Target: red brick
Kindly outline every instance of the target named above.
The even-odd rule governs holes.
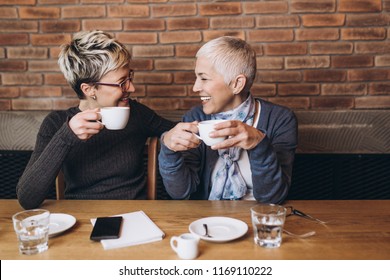
[[[354,98],[352,97],[315,97],[311,98],[311,108],[316,109],[350,109],[354,107]]]
[[[2,76],[2,84],[5,85],[42,85],[43,83],[43,78],[41,74],[21,73],[3,73]]]
[[[211,30],[207,31],[203,31],[203,40],[206,42],[210,40],[214,39],[221,36],[230,36],[237,37],[243,39],[245,39],[245,33],[244,31],[236,30],[218,30],[216,31]]]
[[[362,69],[358,69],[354,70],[348,70],[348,80],[351,81],[371,81],[386,80],[390,79],[390,70],[384,69],[368,69],[360,70]]]
[[[6,45],[10,46],[17,45],[27,45],[29,41],[28,34],[0,34],[0,45]]]
[[[21,90],[21,96],[24,97],[58,97],[62,96],[62,92],[60,87],[43,87],[39,86],[41,87],[22,87]]]
[[[143,72],[137,72],[136,78],[135,81],[136,84],[148,84],[146,85],[155,84],[170,84],[173,82],[173,78],[171,73],[164,73],[166,72],[161,73]]]
[[[314,14],[316,15],[303,15],[301,16],[302,20],[302,25],[306,27],[317,27],[328,26],[332,27],[339,26],[343,26],[345,22],[345,15],[341,14],[322,14],[324,15],[318,14]]]
[[[120,19],[95,19],[89,20],[87,19],[83,21],[83,29],[86,30],[97,30],[95,29],[108,31],[113,30],[122,30],[122,20]]]
[[[243,9],[245,14],[276,14],[287,13],[288,11],[288,1],[263,2],[258,1],[254,2],[249,2],[243,1]]]
[[[364,43],[356,42],[355,45],[355,51],[356,53],[369,54],[385,54],[390,53],[390,44],[387,42],[370,42]]]
[[[176,71],[181,70],[194,70],[195,66],[195,60],[193,59],[158,59],[156,60],[155,61],[155,69],[158,70],[172,70]]]
[[[66,98],[68,99],[53,99],[52,104],[53,108],[51,109],[56,110],[65,110],[71,107],[75,107],[79,105],[80,101],[80,100],[76,98],[70,99]]]
[[[160,85],[156,86],[154,85],[150,85],[152,86],[147,86],[147,96],[150,97],[165,97],[163,96],[171,97],[175,97],[186,96],[186,87],[181,85]]]
[[[264,46],[264,53],[267,55],[302,55],[307,53],[308,48],[306,43],[281,43],[279,44],[268,44]]]
[[[334,0],[315,0],[317,1],[309,0],[291,0],[290,9],[291,13],[300,13],[317,12],[321,13],[330,12],[334,12],[336,9],[336,1]]]
[[[33,47],[13,47],[15,48],[8,49],[8,58],[23,59],[47,59],[48,57],[48,52],[47,48]]]
[[[25,71],[27,70],[27,64],[25,60],[0,60],[0,71],[16,72]]]
[[[56,45],[58,46],[68,42],[72,39],[70,34],[32,34],[31,37],[31,44],[37,46],[43,46]]]
[[[219,2],[220,3],[212,4],[199,4],[199,14],[202,16],[207,16],[226,15],[234,15],[241,14],[242,12],[240,2],[223,3]]]
[[[383,56],[376,56],[375,59],[375,66],[380,66],[378,67],[386,66],[390,66],[390,55],[385,55]]]
[[[174,18],[172,19],[167,19],[167,29],[170,30],[194,30],[207,29],[209,26],[208,19],[206,18]]]
[[[80,31],[80,27],[81,27],[80,21],[76,20],[65,20],[57,21],[59,20],[52,21],[54,20],[46,21],[40,21],[40,28],[43,33],[57,33],[64,32],[68,33],[69,32],[71,33]]]
[[[26,33],[33,32],[37,32],[38,30],[38,22],[36,21],[18,21],[6,20],[4,21],[0,21],[0,31],[8,33],[13,32],[13,33],[20,32],[28,32]]]
[[[157,46],[134,46],[132,50],[132,53],[134,57],[170,57],[174,56],[174,47],[170,45],[165,45],[161,46],[159,45]]]
[[[283,69],[284,65],[284,59],[280,57],[260,57],[256,59],[257,63],[257,69]]]
[[[285,97],[279,98],[281,97],[277,97],[273,98],[270,98],[267,100],[273,103],[288,107],[288,108],[295,109],[308,109],[310,106],[310,99],[307,97],[291,97],[287,98]]]
[[[178,72],[174,73],[174,83],[179,84],[192,84],[195,82],[196,78],[194,71],[190,71],[192,72]]]
[[[4,48],[0,48],[0,58],[5,58],[5,49]]]
[[[390,1],[388,0],[384,0],[383,2],[382,0],[383,6],[383,11],[390,12]]]
[[[321,95],[343,95],[354,96],[365,95],[367,92],[367,88],[366,84],[360,83],[333,83],[331,84],[322,84],[321,91]]]
[[[141,71],[151,70],[154,69],[154,64],[152,59],[133,59],[131,62],[131,67],[136,70]],[[137,75],[137,72],[134,74]]]
[[[66,4],[66,5],[79,3],[80,0],[39,0],[39,3],[42,4],[54,5],[57,4]],[[85,0],[81,0],[82,3],[86,1]],[[95,0],[94,0],[94,2],[98,2]]]
[[[298,57],[287,57],[286,60],[286,69],[296,69],[315,68],[328,68],[330,65],[330,57],[328,56],[302,56]]]
[[[71,0],[74,1],[77,3],[80,1],[81,3],[88,4],[104,3],[108,4],[119,3],[127,2],[123,0]],[[149,2],[145,0],[132,0],[130,1],[126,1],[129,2],[133,3],[140,2],[142,3]],[[45,0],[48,1],[67,1],[65,0]],[[150,2],[156,2],[156,0],[153,1],[148,1]],[[43,0],[39,0],[41,1]]]
[[[296,35],[296,40],[299,41],[316,41],[320,40],[327,41],[331,41],[338,40],[339,38],[339,33],[338,29],[332,28],[322,28],[320,29],[314,28],[310,29],[299,29],[295,31]]]
[[[0,100],[0,111],[7,111],[11,110],[12,106],[11,108],[11,100]]]
[[[300,72],[298,71],[261,71],[258,73],[258,77],[256,80],[263,82],[271,83],[276,82],[299,82],[302,80],[302,76]]]
[[[328,43],[311,43],[310,52],[312,54],[351,54],[353,50],[353,44],[344,42],[340,43],[326,42]]]
[[[342,70],[306,70],[302,72],[304,76],[304,81],[309,82],[341,82],[346,80],[347,75],[346,71]]]
[[[269,29],[265,30],[252,30],[248,31],[248,40],[252,42],[267,42],[286,41],[291,41],[294,39],[294,35],[292,30],[276,29]]]
[[[0,0],[0,5],[35,5],[37,0]]]
[[[371,56],[362,56],[356,55],[358,56],[333,56],[332,59],[332,67],[337,68],[353,68],[368,67],[372,67],[374,64],[374,58]]]
[[[19,10],[19,17],[22,19],[56,19],[60,18],[60,9],[56,7],[20,7]]]
[[[390,82],[380,82],[376,83],[370,83],[369,86],[369,94],[372,95],[389,95],[390,89]]]
[[[199,44],[193,44],[189,45],[185,44],[181,44],[179,45],[175,45],[175,49],[176,57],[195,57],[196,53],[199,49],[202,46]]]
[[[188,16],[192,16],[196,15],[197,11],[196,5],[194,4],[179,4],[171,5],[163,4],[165,5],[161,5],[153,6],[151,8],[152,13],[151,11],[153,17],[169,17]]]
[[[124,19],[123,22],[124,28],[122,28],[126,31],[127,30],[132,31],[137,30],[141,31],[146,30],[154,31],[159,30],[164,30],[165,28],[165,21],[162,19],[147,19],[149,20],[141,19]]]
[[[200,42],[202,38],[201,35],[202,34],[198,31],[175,31],[171,32],[161,33],[159,37],[160,37],[160,42],[164,44],[171,43],[183,43],[196,42]]]
[[[143,32],[145,33],[139,33],[134,32],[130,33],[117,33],[116,36],[117,39],[124,44],[128,44],[132,45],[137,44],[156,44],[157,42],[157,34],[155,33],[149,33]]]
[[[382,7],[381,2],[381,0],[339,0],[339,4],[338,8],[339,12],[380,12]]]
[[[271,16],[260,16],[256,18],[256,27],[261,28],[270,28],[275,27],[273,28],[286,27],[298,27],[300,23],[299,17],[295,15],[273,15]]]
[[[180,102],[179,109],[182,110],[188,110],[195,106],[200,105],[200,102],[198,98],[188,98],[184,99],[181,99]]]
[[[210,27],[214,29],[229,28],[233,29],[240,28],[253,28],[255,25],[255,19],[252,17],[232,17],[227,20],[225,17],[219,17],[217,18],[211,18],[210,21]]]
[[[102,6],[84,5],[86,6],[66,6],[61,8],[61,12],[62,18],[97,18],[105,17],[106,15],[105,8],[106,7]],[[116,17],[114,16],[109,13],[109,17]],[[109,12],[110,10],[113,7],[109,7]],[[125,6],[121,8],[125,10]]]
[[[12,109],[15,110],[52,110],[52,103],[51,99],[47,99],[43,98],[44,99],[16,99],[12,100]]]
[[[68,84],[63,75],[64,74],[58,73],[53,74],[49,73],[46,73],[48,74],[44,74],[45,82],[46,85],[66,85]]]
[[[28,66],[28,70],[32,72],[44,72],[59,71],[59,67],[57,61],[57,60],[40,60],[36,61],[29,61]]]
[[[146,17],[150,16],[149,6],[145,5],[136,5],[130,4],[128,5],[123,5],[107,6],[108,13],[107,17],[110,18],[119,18],[138,17]]]
[[[181,98],[150,98],[146,99],[143,99],[141,103],[144,104],[150,108],[154,110],[176,110],[180,109],[180,102]]]
[[[276,96],[276,85],[274,84],[262,84],[254,83],[251,88],[251,90],[250,90],[253,96],[264,97]]]
[[[293,96],[302,95],[300,96],[309,95],[319,95],[320,93],[320,86],[317,84],[282,84],[278,85],[278,95],[283,96]]]
[[[12,7],[6,7],[2,6],[0,10],[0,19],[14,19],[18,18],[18,16],[16,8]]]
[[[6,87],[2,86],[1,88],[0,86],[0,98],[16,98],[20,96],[20,94],[19,87]]]
[[[355,108],[358,109],[389,109],[390,107],[390,96],[371,96],[367,97],[359,97],[355,98]]]
[[[355,26],[364,26],[362,27],[369,26],[388,26],[390,23],[390,15],[388,14],[380,14],[376,13],[374,14],[365,14],[361,15],[357,14],[349,14],[347,15],[346,26],[352,27]]]
[[[344,40],[381,40],[385,38],[386,36],[386,30],[383,28],[350,28],[346,29],[342,29],[341,32],[341,39]]]

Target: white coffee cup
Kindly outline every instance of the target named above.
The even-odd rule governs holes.
[[[212,146],[221,142],[228,138],[226,137],[222,137],[212,138],[208,135],[213,131],[214,131],[214,125],[218,123],[220,123],[225,121],[227,120],[206,120],[208,121],[203,121],[198,124],[199,134],[201,136],[196,136],[200,139],[208,146]]]
[[[123,129],[127,124],[129,119],[130,113],[130,107],[104,107],[100,109],[101,121],[101,123],[108,129],[112,130],[116,130]]]
[[[175,236],[171,237],[170,244],[172,248],[178,255],[181,259],[195,259],[198,255],[199,251],[198,249],[199,237],[190,233],[186,233],[179,236]]]

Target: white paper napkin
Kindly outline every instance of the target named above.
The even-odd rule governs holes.
[[[101,240],[102,245],[105,250],[118,248],[142,244],[162,240],[166,234],[145,214],[142,210],[138,211],[114,216],[122,216],[123,218],[121,232],[119,239],[111,239]],[[94,225],[96,219],[91,219],[91,223]]]

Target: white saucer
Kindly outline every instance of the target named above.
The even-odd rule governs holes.
[[[195,221],[191,223],[189,227],[189,231],[204,240],[214,242],[224,242],[233,240],[242,237],[248,230],[248,225],[242,221],[237,219],[226,217],[207,217]],[[207,224],[208,229],[208,233],[211,237],[204,236],[205,230],[203,224]]]
[[[50,217],[49,232],[49,237],[51,237],[61,233],[71,228],[76,222],[76,218],[71,215],[58,213],[51,213]]]

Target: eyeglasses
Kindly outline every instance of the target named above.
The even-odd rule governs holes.
[[[98,85],[112,86],[119,87],[121,88],[123,93],[127,92],[128,88],[129,88],[130,84],[133,80],[134,76],[134,70],[130,69],[129,72],[128,76],[123,82],[119,83],[110,83],[96,82],[93,84]]]

